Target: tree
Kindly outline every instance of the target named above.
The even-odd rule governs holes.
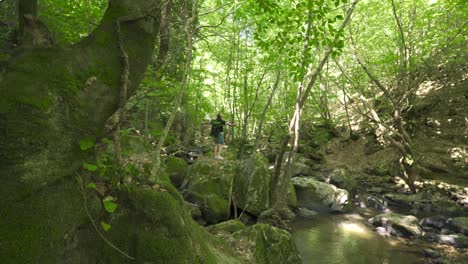
[[[80,151],[79,139],[98,137],[106,121],[118,108],[123,88],[127,98],[135,92],[151,59],[157,35],[161,10],[161,1],[133,1],[115,0],[110,2],[99,26],[88,36],[70,47],[49,47],[19,50],[9,62],[8,69],[0,79],[0,111],[1,185],[0,190],[2,214],[1,222],[3,242],[0,255],[6,256],[5,263],[25,263],[50,261],[58,262],[65,250],[63,243],[64,236],[79,229],[87,219],[82,207],[82,198],[75,178],[82,165],[82,161],[93,153]],[[33,5],[37,1],[19,1]],[[65,216],[70,210],[74,212]]]

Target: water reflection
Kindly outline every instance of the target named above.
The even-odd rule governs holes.
[[[364,219],[358,215],[320,215],[315,219],[298,219],[292,224],[293,234],[298,248],[305,264],[395,264],[419,264],[424,263],[423,259],[418,248],[409,247],[400,243],[396,240],[387,240],[379,236],[366,225]]]

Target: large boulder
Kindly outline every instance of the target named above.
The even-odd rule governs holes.
[[[166,171],[172,183],[176,188],[180,187],[185,179],[186,179],[188,167],[188,163],[184,160],[186,159],[170,156],[166,159]]]
[[[467,236],[468,236],[468,217],[457,217],[447,221],[447,224],[450,229],[451,230],[455,232],[461,233]]]
[[[385,214],[381,214],[369,219],[368,221],[375,226],[385,228],[387,233],[395,236],[404,237],[414,237],[419,238],[422,234],[422,229],[417,218],[411,215],[402,215],[394,213],[387,213]]]
[[[347,191],[342,189],[337,188],[336,186],[315,180],[315,179],[303,177],[294,177],[292,181],[296,190],[297,195],[298,199],[298,206],[313,210],[328,210],[336,212],[340,212],[344,210],[345,206],[348,204],[349,195]]]
[[[340,168],[341,169],[336,169],[331,172],[329,176],[330,182],[338,187],[346,190],[352,193],[354,192],[357,186],[357,182],[355,178],[346,169]]]
[[[260,215],[260,213],[269,208],[269,199],[270,183],[271,177],[268,168],[268,160],[263,156],[259,154],[254,154],[240,163],[234,180],[233,193],[234,199],[237,207],[246,211],[256,216]]]
[[[235,173],[236,163],[227,161],[217,162],[210,159],[200,159],[189,168],[188,177],[185,193],[186,199],[190,202],[197,204],[201,209],[203,216],[207,223],[213,224],[229,218],[230,212],[230,195],[232,190],[233,178]]]
[[[284,230],[265,224],[256,224],[256,225],[246,228],[232,234],[233,239],[232,241],[234,249],[244,256],[248,263],[265,264],[281,264],[286,263],[290,264],[301,263],[301,258],[291,234]]]

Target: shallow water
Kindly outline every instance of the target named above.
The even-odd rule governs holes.
[[[304,264],[420,264],[424,263],[424,259],[418,246],[406,246],[403,241],[390,238],[386,239],[380,236],[375,232],[372,229],[361,216],[356,214],[342,215],[329,215],[325,214],[316,216],[314,219],[297,219],[292,223],[293,235]]]

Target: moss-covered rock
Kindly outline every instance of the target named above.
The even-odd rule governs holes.
[[[257,224],[255,225],[241,230],[233,234],[235,250],[239,252],[246,258],[249,263],[264,264],[278,264],[289,263],[287,264],[301,263],[301,258],[294,241],[291,235],[287,231],[264,224]]]
[[[381,214],[374,217],[368,220],[372,225],[380,227],[384,227],[387,233],[395,236],[406,237],[421,237],[422,233],[422,229],[417,218],[411,215],[402,215],[394,213],[387,213],[385,214]]]
[[[0,234],[2,238],[0,250],[1,262],[6,264],[27,263],[214,263],[242,263],[233,253],[229,245],[211,235],[192,220],[182,198],[175,188],[167,181],[160,181],[151,188],[136,186],[131,186],[116,193],[118,207],[112,215],[104,211],[100,200],[93,189],[82,190],[78,182],[72,179],[56,184],[18,202],[11,202],[9,206],[2,208],[2,216],[0,220]],[[107,241],[134,259],[130,259],[117,251],[101,238],[99,233],[103,234]],[[100,221],[104,221],[111,225],[111,229],[106,232],[99,225]],[[96,222],[97,231],[93,225],[90,217]]]
[[[414,194],[400,193],[388,193],[384,195],[388,200],[390,205],[403,209],[409,210],[410,209],[414,211],[414,214],[420,212],[436,214],[440,214],[445,216],[454,217],[459,216],[463,214],[463,208],[460,206],[447,195],[442,195],[437,192],[433,192],[430,190],[423,190],[422,192]]]
[[[131,186],[121,194],[122,207],[118,208],[113,215],[106,220],[113,227],[104,235],[115,245],[130,256],[135,258],[136,263],[222,263],[219,261],[226,261],[234,263],[243,263],[234,256],[233,252],[228,244],[211,235],[205,230],[193,221],[182,197],[168,181],[159,181],[151,188],[136,186]],[[104,243],[97,251],[101,254],[97,263],[130,263],[133,262],[114,251],[115,250]]]
[[[235,177],[233,193],[236,204],[237,207],[243,209],[252,214],[257,216],[264,210],[268,209],[270,201],[269,202],[270,181],[271,177],[268,168],[268,160],[260,154],[253,154],[252,156],[241,162]]]
[[[329,210],[338,212],[343,211],[348,203],[349,194],[346,190],[340,189],[333,185],[322,182],[316,180],[311,178],[301,177],[294,177],[292,181],[296,190],[298,201],[299,206],[302,207],[314,210]]]
[[[329,176],[330,180],[330,182],[339,187],[340,188],[344,189],[352,193],[356,190],[357,184],[357,182],[355,178],[346,169],[340,168],[341,169],[336,169],[331,172]]]
[[[215,225],[210,226],[206,229],[212,233],[215,234],[222,233],[226,233],[230,234],[241,230],[247,227],[246,226],[245,224],[238,220],[230,220],[228,221],[222,222]]]
[[[447,223],[450,229],[456,232],[458,232],[468,236],[468,217],[455,217],[457,218],[449,219]]]
[[[180,187],[187,176],[188,164],[184,159],[172,156],[169,156],[166,160],[166,171],[171,181],[176,187]]]
[[[227,161],[219,162],[209,159],[201,159],[189,168],[188,181],[186,193],[186,199],[190,202],[197,204],[200,208],[205,219],[209,223],[213,224],[229,218],[230,210],[230,197],[236,163]]]

